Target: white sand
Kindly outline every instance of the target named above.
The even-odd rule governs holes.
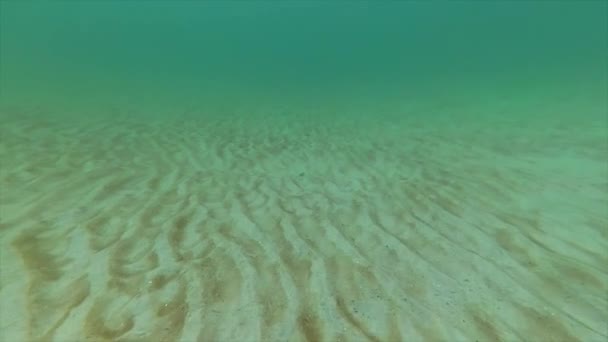
[[[0,144],[1,169],[0,186],[0,341],[399,341],[605,341],[608,337],[608,223],[607,134],[605,125],[573,119],[465,121],[445,118],[434,120],[396,118],[383,120],[289,116],[279,118],[257,114],[241,119],[206,116],[195,112],[181,119],[148,121],[120,116],[83,122],[35,119],[16,109],[4,108]]]

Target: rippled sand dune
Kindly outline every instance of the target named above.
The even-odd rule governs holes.
[[[3,107],[1,126],[0,329],[2,341],[571,341],[605,341],[608,337],[608,228],[607,127],[574,119],[504,121],[427,120],[422,115],[382,120],[293,115],[211,116],[201,112],[170,120],[144,120],[122,115],[85,121],[53,120],[35,112]]]

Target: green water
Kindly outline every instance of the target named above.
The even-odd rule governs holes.
[[[606,65],[608,6],[605,1],[396,1],[367,2],[353,1],[219,1],[215,2],[179,1],[2,1],[0,17],[0,99],[3,104],[53,106],[102,113],[107,106],[137,108],[149,114],[162,111],[163,115],[175,115],[184,104],[226,105],[240,103],[321,107],[328,103],[363,101],[373,106],[385,100],[434,102],[441,96],[457,97],[472,102],[499,94],[511,94],[515,100],[528,96],[555,98],[561,92],[581,92],[590,102],[603,100],[608,70]]]

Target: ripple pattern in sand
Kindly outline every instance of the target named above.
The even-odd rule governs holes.
[[[0,305],[3,340],[44,341],[436,341],[472,340],[489,341],[601,341],[607,338],[608,233],[606,163],[602,156],[606,131],[568,123],[540,129],[519,123],[486,126],[482,123],[444,125],[411,119],[387,122],[264,118],[205,118],[150,122],[116,118],[85,125],[16,115],[1,124],[1,258]]]

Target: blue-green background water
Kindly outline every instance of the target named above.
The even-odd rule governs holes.
[[[422,100],[431,102],[447,94],[471,101],[501,92],[511,93],[515,99],[527,95],[579,91],[593,101],[602,101],[607,79],[608,4],[601,1],[241,1],[2,1],[0,40],[0,95],[3,103],[12,105],[37,104],[94,110],[110,104],[140,108],[150,112],[162,108],[176,108],[185,103],[235,103],[241,101],[301,104],[321,106],[328,101],[362,101],[377,103],[388,97],[402,101]]]

